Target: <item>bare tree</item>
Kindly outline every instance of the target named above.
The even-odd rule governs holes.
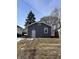
[[[53,33],[54,31],[55,33],[58,36],[58,34],[61,35],[58,32],[60,30],[61,27],[61,18],[60,19],[59,10],[57,9],[54,10],[53,13],[50,16],[47,16],[42,18],[42,17],[40,22],[43,22],[46,23],[51,26],[52,28],[51,32]],[[57,34],[58,33],[58,34]]]

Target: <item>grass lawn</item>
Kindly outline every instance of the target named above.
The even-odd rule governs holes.
[[[27,40],[30,38],[25,38],[25,39],[17,42],[17,59],[61,59],[61,55],[60,57],[61,53],[61,40],[58,38],[35,38],[32,40]]]

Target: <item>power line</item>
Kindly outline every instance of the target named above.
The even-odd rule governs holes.
[[[25,0],[22,1],[26,2],[24,3],[36,11],[42,15],[44,15],[42,13],[37,10],[37,9],[33,7],[29,4],[27,4],[29,3],[25,1]]]

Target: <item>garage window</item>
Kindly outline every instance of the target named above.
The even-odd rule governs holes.
[[[48,28],[44,28],[44,33],[48,33]]]

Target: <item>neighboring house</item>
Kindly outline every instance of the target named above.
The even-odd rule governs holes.
[[[22,36],[23,30],[23,28],[17,25],[17,37],[18,37]]]
[[[34,22],[36,23],[31,24],[27,26],[28,30],[26,31],[29,33],[27,33],[29,37],[36,38],[40,38],[44,37],[42,38],[51,37],[51,26],[48,25],[44,23]]]
[[[21,35],[25,36],[29,36],[27,34],[27,28],[23,29],[23,34]]]

